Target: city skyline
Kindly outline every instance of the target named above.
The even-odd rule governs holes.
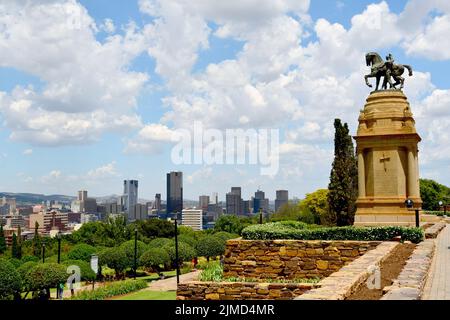
[[[7,2],[0,13],[0,22],[9,36],[0,38],[0,96],[0,175],[0,191],[72,195],[85,188],[94,197],[121,194],[122,180],[139,180],[141,197],[152,200],[155,193],[165,193],[166,172],[180,171],[184,173],[184,198],[195,200],[201,195],[217,191],[222,202],[231,185],[242,186],[242,198],[249,199],[258,188],[273,200],[276,190],[287,189],[291,198],[301,198],[319,188],[327,188],[333,154],[333,119],[338,118],[349,124],[351,135],[356,134],[357,116],[369,91],[362,78],[368,71],[364,64],[365,52],[377,51],[384,55],[392,53],[396,61],[412,65],[414,72],[405,89],[422,141],[419,145],[420,175],[448,185],[450,180],[450,147],[448,102],[450,98],[449,62],[447,32],[448,7],[434,0],[417,7],[417,0],[386,1],[314,1],[282,2],[280,6],[260,5],[256,15],[254,5],[231,3],[229,7],[217,9],[202,2],[187,4],[177,1],[180,11],[175,11],[162,1],[77,1],[56,0],[30,3],[27,7]],[[223,131],[229,128],[255,129],[270,128],[280,129],[280,171],[273,177],[261,176],[257,165],[176,165],[171,160],[171,135],[175,130],[188,128],[193,121],[199,121],[206,127]],[[237,7],[244,24],[234,18]],[[16,25],[37,32],[29,34]],[[39,4],[44,10],[35,10]],[[27,51],[26,56],[16,54]]]

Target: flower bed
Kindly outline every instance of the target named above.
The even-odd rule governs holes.
[[[125,280],[111,283],[104,286],[91,291],[92,290],[84,290],[77,294],[71,299],[75,300],[101,300],[118,295],[121,295],[136,291],[143,289],[147,287],[147,282],[144,280]]]

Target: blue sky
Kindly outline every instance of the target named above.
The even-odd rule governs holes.
[[[368,71],[364,64],[364,53],[377,50],[383,56],[392,51],[396,61],[414,66],[415,76],[406,80],[406,90],[422,138],[420,162],[422,176],[450,185],[450,140],[448,129],[450,122],[450,44],[446,36],[450,30],[450,6],[444,1],[434,0],[417,5],[417,0],[387,1],[279,1],[280,7],[268,1],[256,6],[254,0],[231,1],[215,6],[204,2],[143,0],[53,0],[4,5],[0,10],[0,170],[0,191],[73,194],[79,189],[87,189],[94,196],[122,193],[122,179],[139,179],[141,198],[152,199],[155,193],[165,194],[165,173],[179,169],[185,173],[184,190],[186,198],[197,199],[199,195],[219,192],[219,198],[224,199],[231,186],[242,186],[244,197],[248,198],[260,187],[273,200],[276,189],[289,189],[291,197],[303,198],[305,194],[327,186],[333,151],[333,119],[337,117],[349,123],[353,135],[356,129],[358,113],[370,91],[361,80]],[[257,165],[175,165],[170,157],[173,144],[167,134],[179,129],[189,129],[195,120],[210,128],[279,129],[281,149],[279,173],[271,177],[261,175]]]

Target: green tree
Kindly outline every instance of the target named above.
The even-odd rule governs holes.
[[[327,199],[329,191],[326,189],[319,189],[314,192],[306,194],[305,199],[300,202],[299,206],[301,211],[308,210],[313,215],[315,224],[328,225],[334,225],[335,223],[333,215],[330,215],[330,212]]]
[[[132,268],[134,267],[135,242],[134,240],[130,240],[125,242],[120,246],[121,251],[122,250],[123,250],[127,258],[127,267]],[[141,241],[137,241],[137,261],[138,261],[140,257],[147,249],[147,245],[143,242]]]
[[[130,225],[130,230],[131,228],[133,232],[136,227],[139,235],[142,236],[143,240],[150,240],[156,238],[162,238],[173,237],[175,231],[174,224],[166,220],[160,219],[149,219],[147,220],[139,220]]]
[[[202,238],[197,244],[195,248],[198,256],[202,256],[206,257],[209,263],[210,257],[215,257],[219,255],[223,255],[225,251],[225,244],[222,239],[210,235]]]
[[[61,283],[65,283],[69,275],[66,272],[66,267],[60,264],[54,263],[39,263],[28,271],[25,281],[29,287],[31,291],[39,291],[45,289],[47,293],[47,300],[50,296],[50,288],[56,288]]]
[[[106,265],[110,268],[114,270],[118,279],[122,277],[124,272],[128,266],[128,260],[127,256],[122,248],[118,247],[109,248],[102,250],[99,254],[99,265],[103,266]]]
[[[33,255],[37,257],[39,257],[41,256],[42,244],[40,236],[38,231],[39,225],[39,224],[36,220],[35,227],[34,236],[32,242],[32,247]]]
[[[357,170],[357,164],[352,139],[349,133],[348,125],[345,123],[343,126],[340,119],[335,119],[334,125],[335,129],[335,142],[334,159],[330,176],[330,182],[328,188],[329,192],[327,198],[331,216],[336,216],[336,225],[341,226],[353,224],[356,207],[358,175]]]
[[[251,222],[247,219],[239,217],[235,215],[227,214],[229,215],[223,215],[216,221],[214,229],[215,232],[223,231],[240,235],[242,230],[247,226],[251,224]]]
[[[301,210],[298,204],[294,204],[290,202],[288,202],[280,207],[278,211],[276,213],[272,215],[270,220],[273,221],[296,221],[300,220],[301,216]]]
[[[148,245],[148,248],[161,248],[165,246],[166,245],[173,243],[173,240],[172,240],[168,238],[156,238],[152,240],[151,240]]]
[[[76,245],[68,252],[67,257],[68,259],[73,260],[80,260],[88,262],[91,260],[91,256],[96,252],[96,248],[90,245],[86,244],[80,244]]]
[[[0,254],[3,254],[6,250],[7,249],[6,245],[6,241],[4,233],[3,226],[4,225],[0,224]]]
[[[156,272],[157,272],[160,277],[161,275],[161,265],[163,266],[169,263],[170,261],[170,257],[166,250],[165,250],[161,248],[151,248],[149,249],[143,253],[139,260],[139,265],[140,265],[146,268],[150,268]]]
[[[421,207],[425,210],[439,210],[439,201],[441,201],[445,204],[450,205],[450,188],[435,181],[430,179],[420,179],[420,195],[423,202]]]
[[[10,262],[5,259],[0,259],[0,300],[11,299],[9,298],[15,297],[16,299],[21,298],[19,294],[21,290],[21,279],[20,275],[15,268]]]
[[[184,261],[188,261],[197,256],[196,250],[191,246],[188,244],[183,242],[179,242],[178,244],[179,258],[179,265],[181,266]],[[163,249],[169,254],[172,264],[173,265],[174,265],[176,261],[176,257],[175,244],[173,240],[171,244],[164,245]]]
[[[15,233],[14,232],[12,238],[11,253],[11,257],[14,258],[18,259],[22,258],[20,256],[18,244],[17,237]]]

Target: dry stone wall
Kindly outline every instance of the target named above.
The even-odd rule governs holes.
[[[367,252],[377,247],[382,242],[376,241],[337,241],[283,240],[246,240],[236,239],[227,241],[227,247],[224,260],[224,277],[229,277],[259,279],[289,279],[312,278],[321,278],[326,277],[353,261]]]

